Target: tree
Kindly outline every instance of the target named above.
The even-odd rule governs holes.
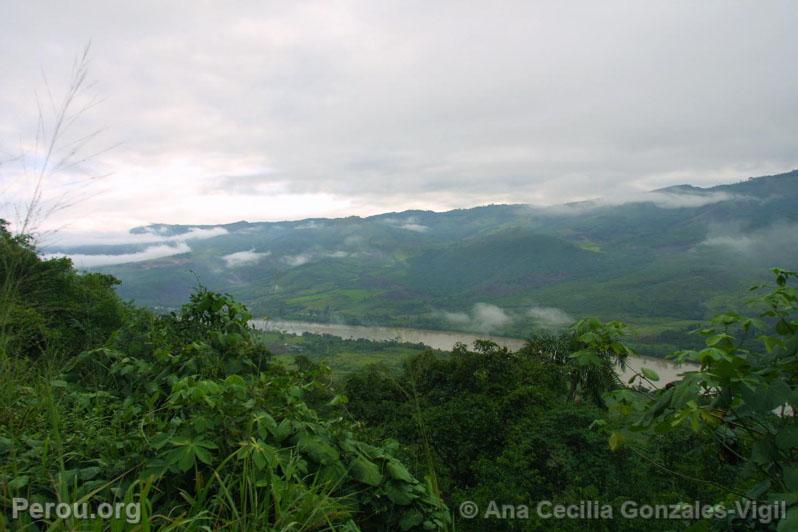
[[[679,352],[672,357],[678,362],[691,361],[700,364],[699,370],[685,372],[682,379],[663,389],[651,392],[633,392],[625,388],[608,394],[607,401],[620,428],[609,435],[611,447],[625,446],[634,449],[646,435],[668,433],[686,426],[695,432],[706,434],[726,461],[740,465],[743,476],[737,484],[725,487],[730,498],[755,500],[761,503],[784,500],[789,506],[789,511],[779,524],[779,530],[795,530],[798,526],[798,428],[794,413],[798,407],[798,298],[795,285],[798,273],[774,268],[775,286],[756,286],[751,289],[758,295],[750,302],[757,315],[749,316],[729,312],[718,315],[701,332],[705,337],[706,348]]]

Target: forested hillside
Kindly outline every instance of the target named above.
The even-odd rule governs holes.
[[[798,254],[798,171],[709,188],[671,187],[617,202],[586,202],[542,209],[519,205],[497,205],[445,212],[409,211],[362,218],[320,219],[270,223],[242,222],[218,226],[153,225],[132,230],[131,243],[68,247],[51,244],[47,252],[73,254],[78,264],[119,277],[121,296],[154,308],[175,309],[187,298],[198,279],[211,289],[227,291],[250,306],[255,315],[289,319],[479,331],[523,337],[537,330],[559,330],[581,314],[623,320],[631,324],[633,340],[653,355],[696,344],[687,332],[722,308],[744,301],[747,286],[773,264],[795,264]],[[154,245],[169,256],[146,260]]]
[[[169,530],[707,530],[794,530],[798,524],[798,439],[793,411],[798,405],[798,273],[774,269],[774,284],[755,288],[752,306],[716,316],[702,331],[705,348],[673,354],[675,359],[699,365],[676,382],[659,388],[657,373],[645,368],[629,382],[619,381],[616,371],[633,352],[625,343],[624,324],[583,318],[559,335],[536,335],[517,353],[485,340],[447,352],[406,353],[402,366],[373,365],[335,377],[309,353],[276,362],[263,337],[250,326],[250,311],[232,298],[198,286],[178,310],[162,315],[121,301],[112,289],[118,281],[104,274],[79,274],[66,259],[41,260],[28,238],[12,236],[0,225],[2,300],[0,319],[0,525],[14,529]],[[107,521],[54,517],[40,518],[14,510],[19,500],[118,503],[137,510]],[[588,500],[614,509],[614,516],[553,518],[534,505],[541,501],[577,508]],[[617,513],[629,501],[638,506],[661,505],[670,517],[631,516]],[[754,502],[764,511],[731,511]],[[490,513],[491,504],[498,504],[503,513]],[[357,345],[367,355],[368,341]],[[690,512],[711,507],[709,514]]]

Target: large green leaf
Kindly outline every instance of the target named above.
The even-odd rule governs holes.
[[[297,446],[298,450],[309,457],[314,461],[320,464],[327,465],[339,459],[339,452],[331,445],[318,437],[309,435],[304,435],[297,441]]]
[[[660,379],[659,375],[654,371],[648,368],[644,367],[641,368],[641,373],[649,380],[655,382],[659,381]]]
[[[382,475],[378,466],[372,462],[361,457],[357,457],[351,464],[351,471],[353,478],[363,483],[373,486],[378,486],[382,481]]]
[[[396,460],[389,460],[386,466],[386,469],[391,478],[408,482],[414,481],[414,478],[402,463]]]

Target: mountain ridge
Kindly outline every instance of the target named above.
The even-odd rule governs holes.
[[[497,207],[513,208],[513,207],[539,209],[543,210],[571,206],[595,204],[591,199],[575,202],[568,202],[561,204],[549,206],[538,206],[522,203],[492,203],[467,207],[461,207],[439,211],[428,209],[409,209],[402,211],[391,211],[365,216],[353,215],[337,217],[313,217],[294,220],[261,220],[255,221],[239,220],[214,224],[202,223],[177,223],[156,222],[134,227],[128,231],[132,234],[140,234],[150,232],[157,232],[161,228],[197,228],[204,229],[217,227],[232,228],[249,225],[264,224],[299,224],[304,223],[338,221],[351,219],[366,220],[374,220],[394,216],[437,214],[446,214],[461,211],[467,211]],[[732,190],[737,191],[753,187],[764,188],[778,180],[798,177],[798,168],[784,173],[751,177],[734,182],[703,187],[685,183],[649,190],[646,194],[663,193],[686,194],[709,194],[713,192]],[[642,203],[653,201],[642,197],[622,202],[623,204]]]
[[[522,336],[544,325],[534,319],[542,307],[576,317],[589,315],[631,322],[635,337],[657,349],[688,344],[688,329],[725,304],[743,298],[749,280],[762,278],[771,266],[792,267],[798,261],[798,171],[707,188],[707,194],[674,194],[664,202],[650,201],[537,208],[520,204],[490,205],[439,212],[416,209],[364,217],[318,218],[292,221],[194,225],[153,224],[135,231],[163,238],[165,256],[147,258],[153,242],[60,250],[67,253],[105,254],[128,253],[139,261],[93,267],[122,279],[119,293],[154,308],[171,309],[184,299],[198,281],[212,289],[226,291],[250,305],[256,314],[286,319],[481,331]],[[495,318],[488,324],[478,323],[488,304]]]

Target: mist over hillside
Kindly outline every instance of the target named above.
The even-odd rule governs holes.
[[[180,304],[197,284],[230,293],[250,306],[256,316],[329,322],[410,326],[524,336],[535,330],[561,328],[577,315],[629,321],[638,340],[655,350],[689,343],[693,325],[733,300],[743,298],[750,282],[772,266],[794,267],[798,257],[798,171],[707,188],[685,185],[660,189],[620,203],[607,199],[548,207],[494,205],[440,212],[414,210],[373,216],[276,222],[239,222],[216,226],[156,224],[135,228],[121,238],[100,236],[82,245],[72,242],[49,246],[44,252],[70,255],[78,267],[108,272],[121,279],[120,295],[156,309],[171,309]]]

